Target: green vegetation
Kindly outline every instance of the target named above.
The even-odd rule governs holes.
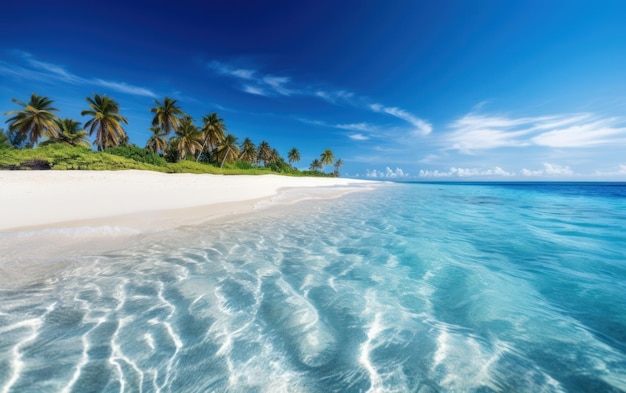
[[[301,161],[300,151],[294,147],[288,153],[288,162],[266,140],[256,146],[249,137],[239,144],[235,135],[226,133],[227,128],[222,118],[215,112],[202,117],[202,122],[200,126],[178,106],[176,100],[166,97],[161,102],[154,100],[155,106],[149,109],[154,115],[150,129],[151,135],[144,148],[129,144],[127,134],[123,127],[128,121],[120,112],[119,104],[105,95],[95,95],[86,98],[89,109],[82,111],[80,115],[89,117],[83,127],[80,122],[67,118],[63,120],[53,112],[59,111],[52,106],[53,100],[32,93],[28,104],[13,98],[14,103],[23,108],[5,113],[9,126],[7,131],[0,130],[0,169],[110,170],[135,169],[174,173],[245,174],[252,175],[276,173],[293,176],[339,176],[339,168],[343,163],[341,158],[334,162],[334,171],[330,173],[323,173],[324,167],[333,163],[334,153],[329,149],[325,149],[318,159],[313,160],[308,171],[302,171],[291,165]],[[94,136],[93,144],[97,151],[92,150],[87,135]]]
[[[106,153],[127,158],[133,160],[137,162],[164,167],[168,165],[165,159],[157,154],[154,153],[147,149],[141,148],[135,145],[131,145],[129,146],[122,146],[111,148],[106,150]]]
[[[90,149],[82,147],[75,147],[62,144],[51,144],[31,149],[4,149],[0,155],[0,169],[46,169],[69,170],[114,170],[133,169],[150,170],[164,172],[170,172],[166,167],[161,167],[140,162],[131,159],[102,152],[95,152]]]
[[[56,121],[58,129],[58,133],[56,136],[52,136],[47,140],[41,143],[40,146],[49,144],[62,143],[71,146],[79,146],[87,148],[92,147],[86,137],[88,133],[82,129],[80,122],[67,118],[62,120],[59,119]]]

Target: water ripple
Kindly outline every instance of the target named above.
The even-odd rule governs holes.
[[[0,289],[0,393],[33,392],[341,392],[534,391],[539,392],[626,391],[626,303],[621,296],[626,288],[626,240],[623,236],[626,210],[623,199],[552,192],[503,187],[415,185],[391,187],[330,201],[308,201],[282,212],[270,211],[237,222],[186,228],[152,236],[132,248],[100,256],[84,257],[43,281],[19,288]]]

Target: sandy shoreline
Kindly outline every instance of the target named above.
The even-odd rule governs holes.
[[[294,188],[305,190],[318,189],[318,194],[330,196],[363,187],[374,182],[337,178],[290,177],[274,175],[252,176],[238,176],[179,174],[166,174],[155,172],[130,170],[126,171],[0,171],[0,232],[51,227],[84,225],[93,222],[99,225],[115,225],[122,223],[126,226],[137,229],[178,226],[195,223],[215,216],[240,213],[250,210],[256,202],[269,199],[277,195],[281,189]],[[319,192],[319,188],[325,188],[325,192]]]
[[[292,177],[274,175],[252,176],[238,176],[175,174],[131,170],[127,171],[0,171],[0,278],[0,287],[38,279],[52,270],[77,260],[81,255],[94,255],[130,246],[143,236],[189,225],[195,225],[211,220],[224,219],[310,199],[336,198],[347,193],[369,189],[378,183],[353,179]]]

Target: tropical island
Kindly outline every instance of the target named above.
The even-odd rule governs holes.
[[[0,169],[110,170],[136,169],[172,173],[242,174],[252,175],[265,174],[278,174],[294,176],[339,177],[342,160],[335,157],[331,149],[326,149],[309,166],[308,170],[300,170],[293,165],[301,161],[301,155],[296,147],[289,150],[286,161],[265,139],[256,146],[250,138],[246,138],[239,145],[237,137],[229,133],[223,119],[215,112],[203,116],[200,124],[182,110],[175,99],[164,97],[162,101],[154,100],[154,107],[150,108],[153,118],[150,128],[151,134],[144,147],[131,144],[123,125],[129,121],[120,114],[119,104],[109,96],[96,94],[86,98],[89,107],[80,114],[88,119],[83,125],[78,120],[58,117],[52,99],[33,93],[27,103],[12,99],[20,108],[5,113],[8,130],[0,130]],[[334,169],[327,173],[323,171],[329,164]],[[86,136],[94,136],[93,147]]]
[[[5,113],[8,130],[0,130],[0,211],[0,232],[75,227],[99,228],[97,236],[108,233],[104,228],[126,228],[134,233],[172,228],[254,210],[260,202],[272,204],[282,190],[291,189],[289,197],[280,196],[281,203],[308,199],[333,198],[362,188],[364,181],[338,178],[342,159],[335,160],[332,150],[326,149],[305,171],[294,167],[301,159],[299,150],[294,147],[288,152],[286,161],[266,140],[256,146],[249,137],[239,144],[237,137],[229,133],[223,119],[215,112],[203,116],[201,125],[182,110],[175,99],[165,97],[161,102],[153,100],[151,134],[144,147],[131,144],[124,127],[129,121],[120,113],[119,104],[108,96],[95,94],[87,99],[87,108],[80,113],[86,118],[84,125],[75,119],[59,117],[52,99],[33,93],[28,102],[12,99],[20,108]],[[16,247],[13,242],[6,255],[12,250],[20,253],[15,258],[24,258],[30,246]],[[72,253],[75,243],[63,241],[66,251]],[[38,256],[50,254],[50,250],[34,252]],[[53,244],[61,244],[57,232]],[[332,172],[323,172],[332,163]],[[93,136],[93,144],[87,139]]]

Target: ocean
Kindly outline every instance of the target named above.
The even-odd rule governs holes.
[[[402,184],[391,184],[334,199],[306,201],[237,218],[145,236],[129,247],[99,255],[80,255],[39,281],[0,289],[0,393],[57,392],[626,392],[626,184],[507,183],[467,184]]]

